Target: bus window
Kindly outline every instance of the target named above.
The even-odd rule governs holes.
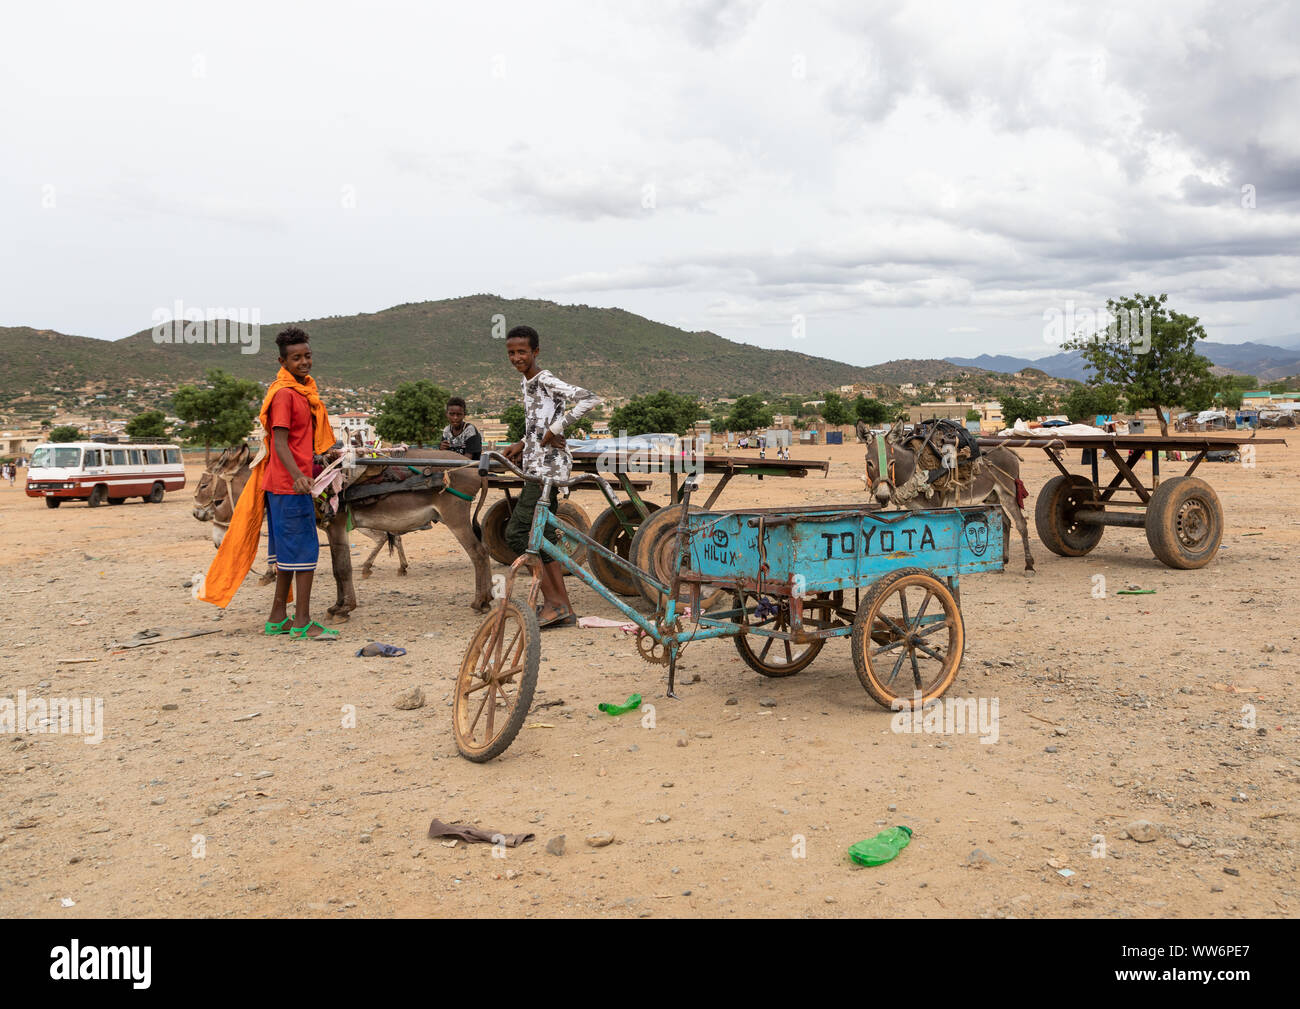
[[[111,450],[111,461],[113,466],[121,466],[126,464],[126,450],[119,449]]]
[[[88,449],[84,451],[83,462],[83,468],[97,467],[101,465],[100,456],[100,450],[96,449]]]
[[[61,468],[77,468],[80,451],[76,448],[59,446],[41,446],[34,451],[31,461],[31,468],[35,469],[56,467]]]
[[[151,465],[160,465],[162,462],[162,451],[159,449],[149,449],[145,450],[147,457],[147,463]]]
[[[175,448],[169,448],[165,450],[166,462],[172,464],[180,464],[182,460],[180,450]]]
[[[137,466],[141,465],[141,461],[140,450],[136,449],[131,449],[129,452],[130,465]]]

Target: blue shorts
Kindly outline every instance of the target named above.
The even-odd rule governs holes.
[[[315,510],[312,497],[304,494],[281,494],[266,492],[268,535],[268,561],[282,571],[315,571],[319,553]]]

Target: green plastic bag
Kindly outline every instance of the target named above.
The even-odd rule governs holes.
[[[892,860],[910,842],[913,832],[910,827],[900,825],[882,831],[872,838],[857,842],[849,847],[849,856],[855,863],[865,866],[877,866]]]
[[[632,694],[623,705],[619,705],[602,702],[598,705],[598,709],[607,714],[614,716],[637,710],[641,706],[642,698],[640,694]]]

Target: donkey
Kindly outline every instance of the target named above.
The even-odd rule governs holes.
[[[441,522],[451,531],[469,556],[475,571],[475,589],[470,608],[480,612],[488,609],[492,601],[489,556],[475,528],[472,515],[474,493],[484,489],[476,465],[454,452],[428,449],[415,449],[421,458],[463,460],[467,465],[444,471],[441,487],[398,491],[384,495],[370,503],[345,506],[328,522],[326,528],[338,598],[328,611],[335,620],[346,620],[356,605],[347,530],[349,514],[355,527],[383,537],[380,545],[392,536],[428,527],[433,522]],[[367,468],[363,462],[344,467],[345,481],[343,500],[347,500],[347,488],[365,479]],[[401,458],[407,450],[386,450],[385,456]]]
[[[251,452],[246,444],[224,449],[202,474],[196,488],[192,513],[198,521],[213,523],[212,538],[215,549],[219,547],[228,529],[235,505],[246,484],[251,472]],[[400,534],[376,531],[359,525],[360,531],[376,544],[364,561],[361,568],[361,578],[366,579],[371,576],[374,562],[380,550],[387,543],[390,555],[395,551],[399,559],[398,575],[406,575],[409,567]],[[259,584],[267,584],[275,579],[275,570],[271,566],[260,578]],[[427,525],[419,528],[431,528]]]
[[[915,492],[922,475],[917,473],[917,458],[915,453],[897,444],[895,440],[902,432],[901,422],[886,434],[877,434],[860,422],[857,427],[858,436],[867,445],[865,486],[883,506],[895,501],[902,506],[914,511],[930,507],[950,507],[961,504],[982,504],[994,498],[1008,520],[1007,528],[1014,523],[1023,542],[1026,574],[1034,574],[1034,563],[1029,544],[1028,529],[1022,505],[1028,494],[1019,478],[1020,458],[1012,449],[1001,446],[982,452],[972,463],[971,481],[963,486],[950,485],[944,492],[936,489],[933,497],[927,498]],[[878,460],[880,447],[876,439],[883,440],[889,473],[881,474]],[[1008,552],[1004,541],[1004,558]]]

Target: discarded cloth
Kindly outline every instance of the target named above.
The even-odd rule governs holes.
[[[406,654],[406,650],[400,647],[378,642],[371,642],[357,651],[356,656],[363,657],[381,656],[386,657],[398,657]]]
[[[432,839],[440,837],[455,837],[465,841],[485,843],[513,848],[535,839],[534,833],[508,834],[488,829],[483,829],[462,824],[447,824],[435,818],[431,823],[428,832],[428,837]]]

